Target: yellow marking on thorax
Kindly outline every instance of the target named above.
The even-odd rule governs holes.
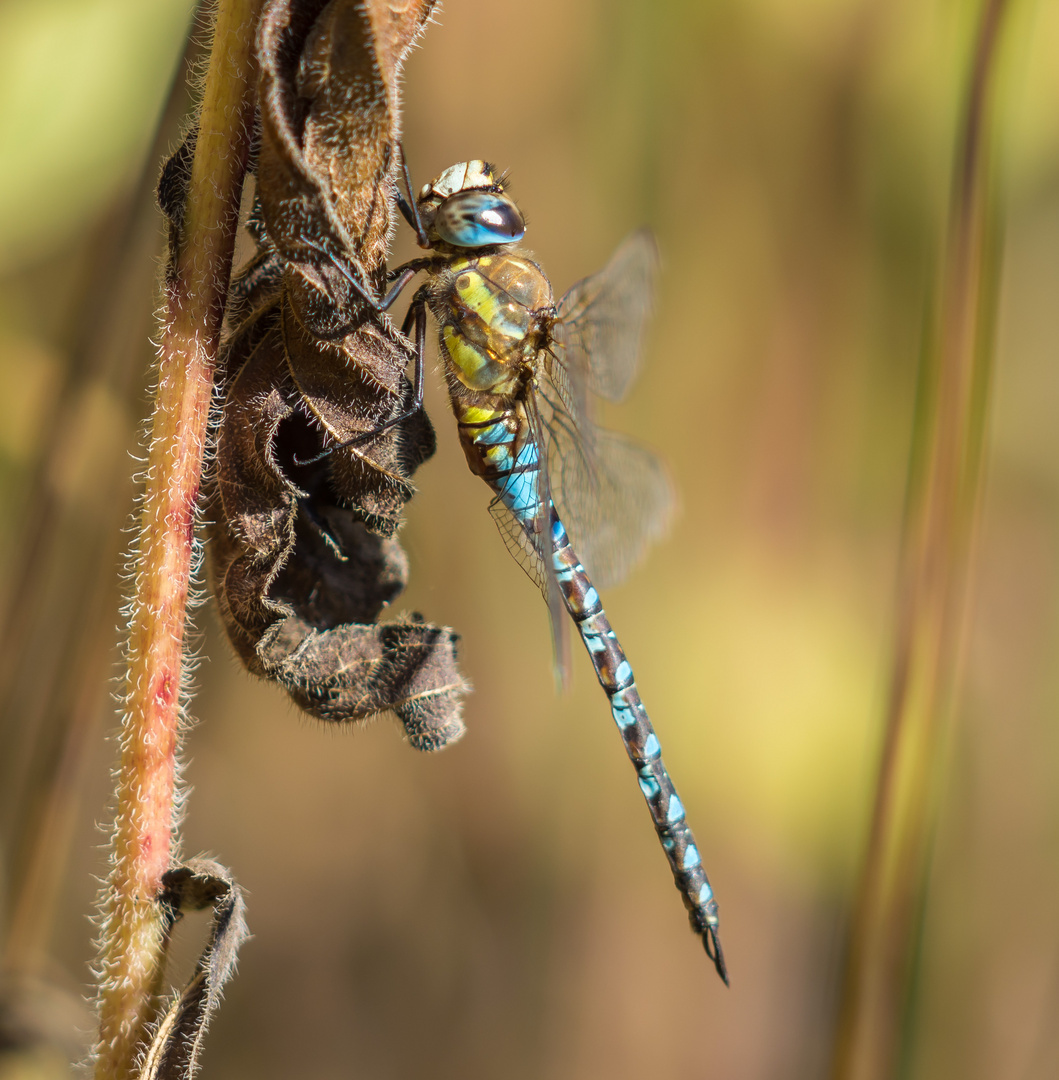
[[[455,286],[456,293],[463,305],[471,312],[478,316],[486,326],[492,326],[497,317],[499,309],[499,299],[495,290],[491,289],[482,274],[476,270],[468,269],[457,275]]]
[[[450,324],[442,327],[442,337],[444,345],[451,361],[463,381],[472,388],[483,388],[480,384],[484,381],[487,388],[490,377],[486,370],[494,365],[490,357],[471,343]]]

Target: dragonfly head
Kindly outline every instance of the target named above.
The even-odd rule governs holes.
[[[428,238],[434,247],[462,249],[477,249],[514,243],[522,239],[525,231],[524,219],[516,204],[505,192],[502,178],[497,175],[494,167],[480,159],[452,166],[423,188],[417,200],[420,217]]]

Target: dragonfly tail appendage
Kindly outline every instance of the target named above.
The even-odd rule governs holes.
[[[661,758],[661,746],[636,687],[632,669],[602,607],[601,601],[572,547],[563,525],[553,508],[551,516],[553,569],[565,604],[588,651],[600,683],[609,698],[612,711],[628,755],[637,772],[638,781],[691,921],[721,979],[728,985],[727,970],[719,938],[718,907],[679,796]]]

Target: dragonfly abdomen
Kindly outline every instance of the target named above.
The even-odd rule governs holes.
[[[459,432],[472,469],[487,481],[503,504],[516,517],[521,527],[531,532],[542,508],[540,458],[538,444],[532,439],[519,440],[520,423],[513,410],[478,407],[463,407],[458,414]]]
[[[574,621],[592,661],[597,677],[609,700],[626,752],[637,772],[638,782],[694,929],[703,939],[704,947],[726,982],[727,975],[717,936],[719,921],[717,905],[681,801],[661,758],[661,746],[639,694],[632,668],[606,615],[599,596],[573,548],[561,520],[552,507],[553,568],[565,606]]]

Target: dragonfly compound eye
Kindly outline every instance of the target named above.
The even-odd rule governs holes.
[[[477,248],[516,242],[523,237],[525,230],[524,220],[517,206],[506,195],[492,191],[470,190],[457,193],[441,202],[434,220],[434,228],[439,238],[444,242],[460,248]]]

